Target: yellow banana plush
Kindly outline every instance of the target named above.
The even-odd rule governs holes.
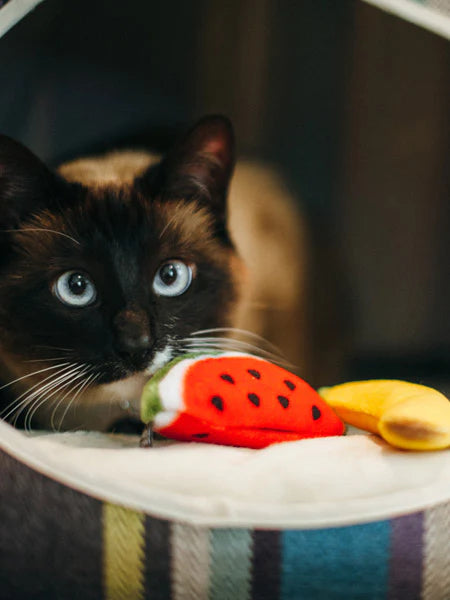
[[[436,390],[428,387],[403,381],[391,380],[373,380],[369,381],[352,382],[320,389],[319,393],[344,421],[359,428],[381,435],[385,440],[396,447],[412,450],[435,450],[450,447],[450,402],[445,396]]]

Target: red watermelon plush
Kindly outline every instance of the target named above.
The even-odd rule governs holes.
[[[242,354],[225,354],[213,356],[186,356],[175,359],[155,375],[146,385],[143,392],[141,408],[141,417],[144,423],[152,423],[153,430],[168,438],[184,441],[196,441],[253,448],[262,448],[274,443],[343,434],[344,425],[333,411],[317,393],[304,380],[276,365],[254,356]]]

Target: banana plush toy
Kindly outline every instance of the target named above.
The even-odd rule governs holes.
[[[305,381],[283,369],[258,357],[242,354],[221,354],[217,355],[188,355],[176,358],[153,376],[144,388],[141,405],[141,420],[148,425],[142,444],[150,445],[153,430],[173,439],[259,448],[278,442],[344,434],[343,422],[382,436],[390,445],[409,450],[436,450],[450,447],[450,401],[438,391],[421,385],[396,380],[377,380],[347,383],[314,391]]]
[[[412,450],[435,450],[450,447],[450,402],[445,396],[436,390],[422,385],[396,380],[374,380],[348,383],[332,387],[319,389],[319,393],[344,421],[364,430],[379,434],[392,445],[400,448]]]

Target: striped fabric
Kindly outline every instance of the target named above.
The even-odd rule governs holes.
[[[424,511],[395,519],[337,528],[309,530],[271,530],[236,528],[210,528],[163,520],[112,504],[102,502],[64,486],[35,472],[7,455],[0,453],[0,598],[16,600],[36,598],[62,600],[71,598],[117,600],[357,600],[450,600],[450,503],[435,506]]]
[[[450,600],[450,503],[411,515],[391,520],[347,527],[316,530],[297,530],[277,531],[242,529],[213,529],[161,521],[127,511],[129,541],[120,543],[108,551],[108,561],[104,562],[105,598],[137,600],[159,598],[178,600],[322,600],[344,600],[361,599],[384,600]],[[149,576],[155,559],[161,552],[167,559],[160,572]],[[136,521],[140,517],[146,521],[146,528],[138,528],[142,536],[140,545],[135,543]],[[167,527],[167,537],[154,545],[151,540],[161,527]],[[113,565],[122,575],[111,585],[110,571]],[[116,528],[113,522],[106,519],[104,535],[109,536],[108,527]],[[130,565],[128,581],[121,564]],[[124,545],[134,554],[123,558]],[[104,506],[104,512],[110,513],[112,508]],[[134,585],[145,580],[146,586]],[[135,574],[139,564],[140,574]],[[146,555],[141,554],[145,545]]]

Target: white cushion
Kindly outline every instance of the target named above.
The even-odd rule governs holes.
[[[214,526],[277,527],[329,527],[394,517],[423,509],[435,504],[450,500],[450,451],[412,453],[393,449],[377,437],[362,434],[283,443],[260,450],[216,446],[198,443],[159,442],[152,449],[140,449],[137,437],[86,432],[25,434],[0,421],[0,447],[29,466],[52,478],[98,498],[169,519],[180,519],[193,523]]]

